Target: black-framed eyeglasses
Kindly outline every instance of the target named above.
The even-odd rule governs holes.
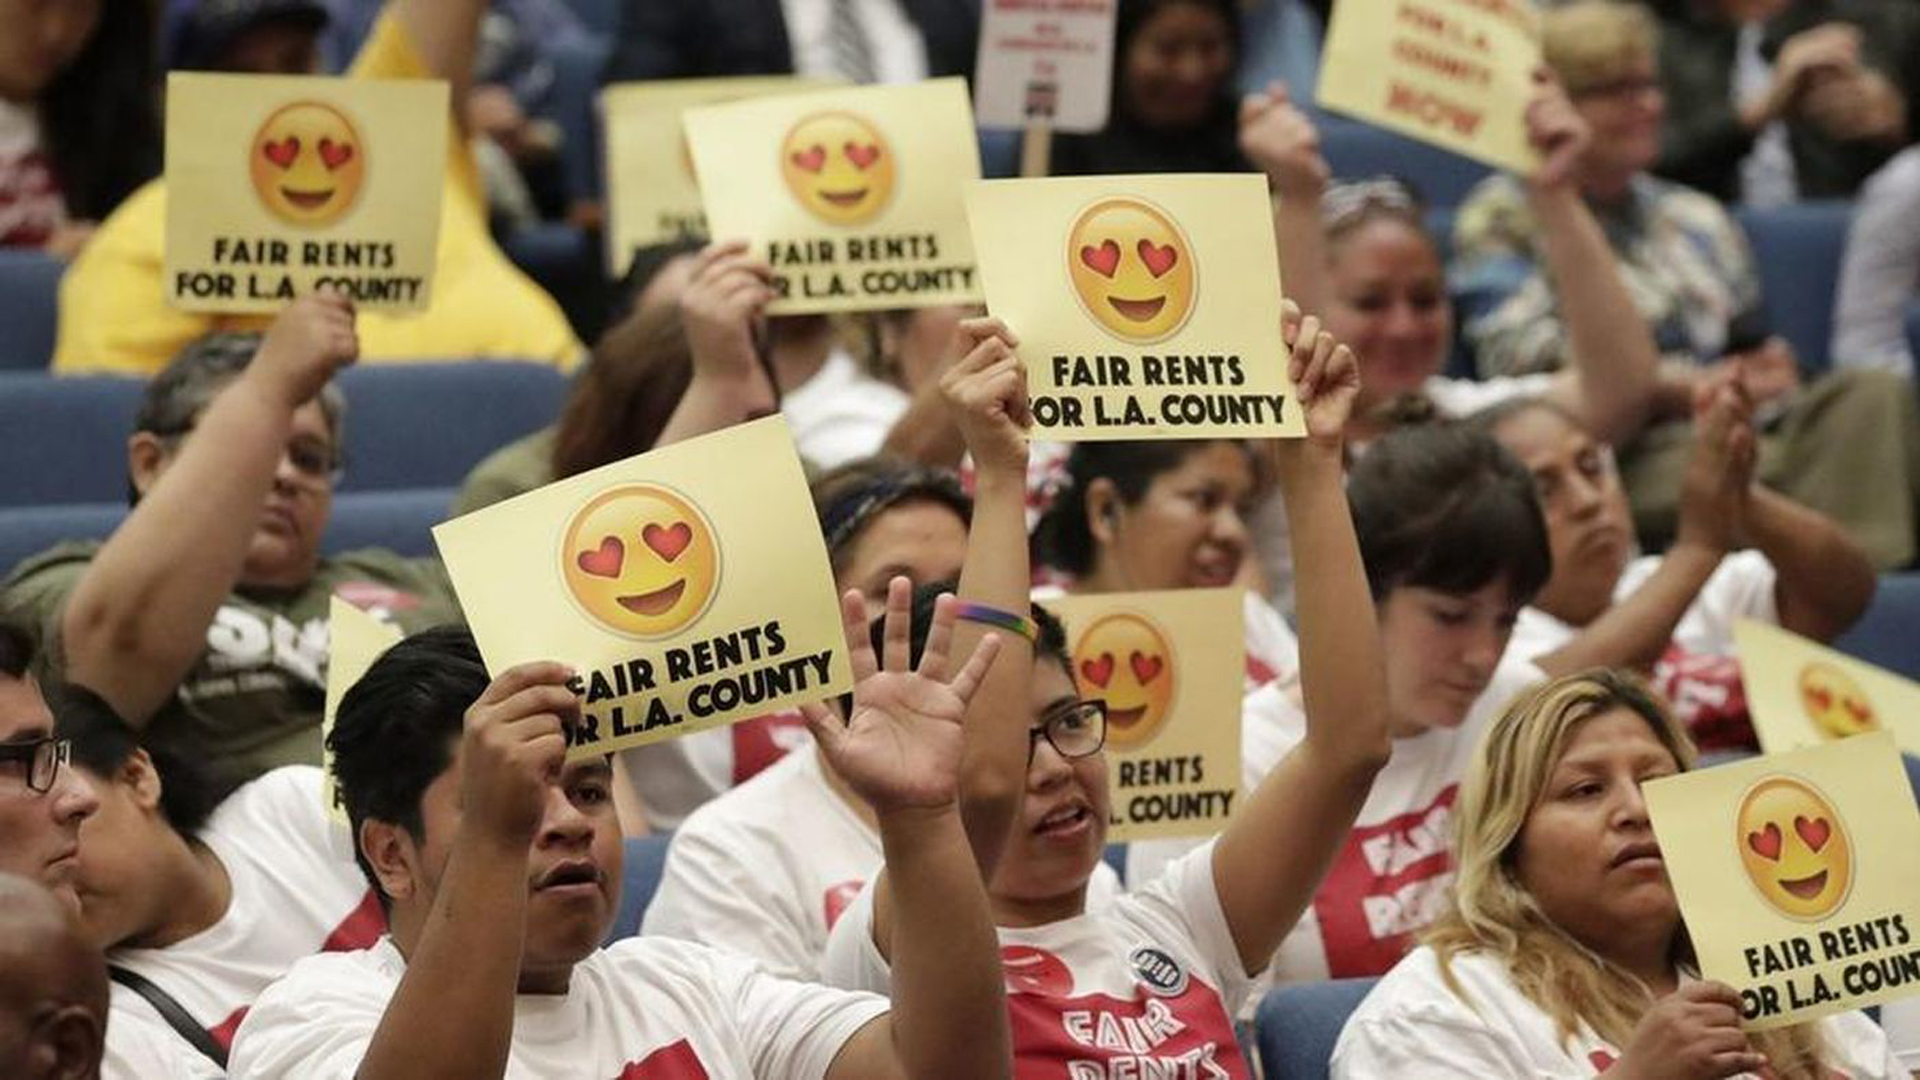
[[[1104,744],[1107,727],[1107,710],[1104,700],[1083,699],[1060,705],[1048,711],[1034,727],[1030,728],[1029,764],[1042,737],[1064,759],[1071,760],[1089,756],[1100,751]]]
[[[24,777],[29,790],[43,794],[52,790],[58,777],[60,768],[69,763],[71,756],[71,740],[49,736],[33,740],[17,742],[0,742],[0,764],[24,762]]]

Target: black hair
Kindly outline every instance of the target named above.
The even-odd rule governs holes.
[[[957,581],[923,583],[914,589],[910,606],[909,665],[917,666],[923,654],[931,628],[935,606],[940,595],[957,592]],[[1039,604],[1029,604],[1029,613],[1036,625],[1037,634],[1033,646],[1034,659],[1057,662],[1065,671],[1071,672],[1065,628],[1058,618]],[[885,615],[872,621],[869,627],[869,638],[876,655],[880,655],[884,647]],[[851,716],[852,694],[845,694],[839,699],[842,717]],[[951,657],[956,666],[965,662],[966,657]]]
[[[102,220],[139,186],[160,173],[161,130],[156,101],[156,43],[152,3],[104,0],[95,32],[73,61],[50,81],[39,96],[38,107],[48,158],[70,217],[85,220]]]
[[[894,507],[917,502],[929,502],[949,508],[964,524],[971,522],[972,502],[953,473],[884,457],[873,457],[847,462],[828,471],[812,483],[810,490],[835,575],[841,572],[852,544],[876,517]]]
[[[1079,577],[1093,570],[1098,547],[1088,522],[1086,495],[1091,484],[1100,478],[1111,480],[1123,505],[1137,505],[1157,476],[1180,467],[1189,457],[1219,441],[1242,447],[1231,440],[1084,441],[1074,445],[1066,464],[1067,482],[1037,523],[1032,539],[1034,561]]]
[[[1123,64],[1126,51],[1135,37],[1151,19],[1165,9],[1182,6],[1193,6],[1207,9],[1218,16],[1226,26],[1230,46],[1236,68],[1243,53],[1242,17],[1236,0],[1120,0],[1115,19],[1114,50],[1117,64]],[[1116,70],[1115,86],[1119,83]]]
[[[1471,592],[1504,578],[1515,600],[1528,603],[1550,577],[1552,563],[1546,525],[1529,471],[1491,435],[1464,424],[1451,422],[1396,430],[1376,441],[1349,473],[1348,491],[1357,537],[1374,600],[1379,601],[1397,587],[1415,586],[1457,595]]]
[[[447,625],[417,633],[388,648],[342,698],[327,745],[333,755],[335,784],[354,834],[356,859],[386,907],[388,900],[359,843],[361,824],[370,819],[398,825],[417,840],[423,839],[422,797],[428,786],[450,767],[465,713],[490,684],[487,672],[470,631],[462,625]]]
[[[98,776],[111,780],[138,750],[146,750],[161,784],[160,811],[170,826],[179,834],[190,837],[198,832],[221,802],[223,789],[203,763],[203,755],[191,753],[171,740],[135,732],[111,704],[89,688],[74,684],[57,685],[49,695],[59,737],[71,740],[74,762]]]
[[[0,619],[0,674],[12,679],[24,679],[36,657],[36,645],[34,636],[25,626],[11,619]]]

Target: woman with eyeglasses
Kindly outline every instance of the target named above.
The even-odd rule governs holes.
[[[1920,547],[1920,416],[1908,381],[1889,372],[1845,370],[1804,378],[1792,345],[1768,328],[1759,275],[1743,229],[1715,199],[1648,173],[1661,152],[1664,108],[1657,72],[1658,31],[1644,7],[1601,0],[1584,0],[1543,14],[1542,49],[1593,137],[1571,166],[1572,190],[1603,226],[1632,303],[1630,319],[1647,327],[1665,360],[1652,405],[1657,419],[1685,418],[1718,381],[1737,380],[1753,399],[1769,451],[1761,459],[1760,480],[1844,524],[1880,569],[1908,565]],[[1454,231],[1450,280],[1482,376],[1561,371],[1581,350],[1562,276],[1548,272],[1553,241],[1539,215],[1511,178],[1485,180],[1460,207]],[[1640,534],[1652,546],[1665,546],[1674,536],[1689,439],[1683,425],[1662,423],[1622,454],[1622,466]]]
[[[1754,482],[1755,443],[1750,402],[1736,385],[1722,384],[1696,410],[1695,441],[1683,480],[1677,541],[1662,555],[1635,557],[1630,510],[1611,452],[1559,406],[1538,398],[1505,403],[1475,417],[1474,425],[1492,434],[1528,468],[1538,490],[1553,554],[1553,574],[1516,623],[1510,650],[1555,676],[1598,665],[1647,671],[1699,747],[1708,752],[1757,751],[1732,635],[1736,622],[1745,618],[1775,624],[1816,640],[1831,640],[1855,621],[1871,599],[1877,582],[1871,564],[1855,542],[1832,520]]]
[[[1458,1080],[1505,1076],[1689,1080],[1760,1076],[1774,1080],[1906,1080],[1882,1030],[1858,1011],[1759,1033],[1740,1029],[1740,996],[1725,984],[1702,980],[1640,789],[1645,782],[1692,769],[1694,748],[1659,699],[1631,677],[1599,668],[1559,678],[1517,699],[1489,728],[1461,790],[1451,830],[1459,867],[1457,883],[1419,947],[1380,981],[1345,1024],[1331,1059],[1335,1080],[1411,1077]]]
[[[412,628],[452,619],[457,610],[439,563],[375,548],[323,557],[320,550],[340,469],[344,402],[329,380],[358,355],[354,310],[344,297],[322,293],[293,302],[264,334],[216,334],[193,343],[148,384],[128,447],[132,509],[105,543],[64,544],[23,562],[5,584],[9,600],[41,623],[68,680],[93,688],[135,729],[194,746],[226,790],[280,765],[320,762],[320,723],[328,658],[327,612],[332,594]]]
[[[1310,435],[1277,446],[1274,455],[1302,572],[1299,605],[1309,731],[1286,761],[1245,798],[1221,835],[1098,911],[1087,904],[1088,883],[1101,859],[1110,811],[1102,709],[1079,699],[1061,641],[1049,628],[1002,634],[1010,642],[1034,635],[1025,707],[969,715],[969,744],[1023,781],[1023,797],[1009,833],[969,829],[1000,933],[1015,1046],[1015,1072],[1022,1076],[1153,1075],[1248,1076],[1231,1024],[1274,948],[1310,900],[1387,755],[1387,723],[1379,636],[1371,621],[1350,618],[1366,601],[1366,583],[1346,504],[1342,477],[1344,425],[1359,382],[1354,357],[1325,334],[1294,333],[1291,364]],[[843,917],[829,944],[826,977],[841,986],[886,989],[894,930],[889,884],[884,874]],[[1024,371],[997,332],[956,367],[957,380],[1005,403],[991,418],[1006,440],[1018,443],[1025,416]],[[931,621],[924,596],[911,643],[916,653]]]

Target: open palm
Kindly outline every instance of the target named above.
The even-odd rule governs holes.
[[[966,707],[998,649],[998,637],[985,637],[957,676],[946,680],[954,609],[951,596],[939,599],[918,668],[908,671],[911,590],[904,578],[896,578],[890,585],[883,637],[884,664],[877,662],[865,622],[864,599],[856,589],[843,597],[842,612],[856,684],[851,718],[844,723],[822,704],[808,705],[802,710],[831,767],[877,811],[947,806],[956,801],[965,742],[962,722]]]

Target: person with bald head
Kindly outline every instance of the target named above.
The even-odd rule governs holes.
[[[108,999],[108,982],[104,957],[83,937],[73,905],[32,880],[10,873],[0,873],[0,1075],[30,1080],[49,1077],[88,1080],[101,1074]]]
[[[98,797],[86,779],[67,766],[70,749],[67,741],[55,738],[53,715],[29,670],[34,658],[34,640],[16,624],[0,621],[0,872],[16,874],[43,885],[77,913],[78,901],[75,885],[80,824],[99,808]]]

